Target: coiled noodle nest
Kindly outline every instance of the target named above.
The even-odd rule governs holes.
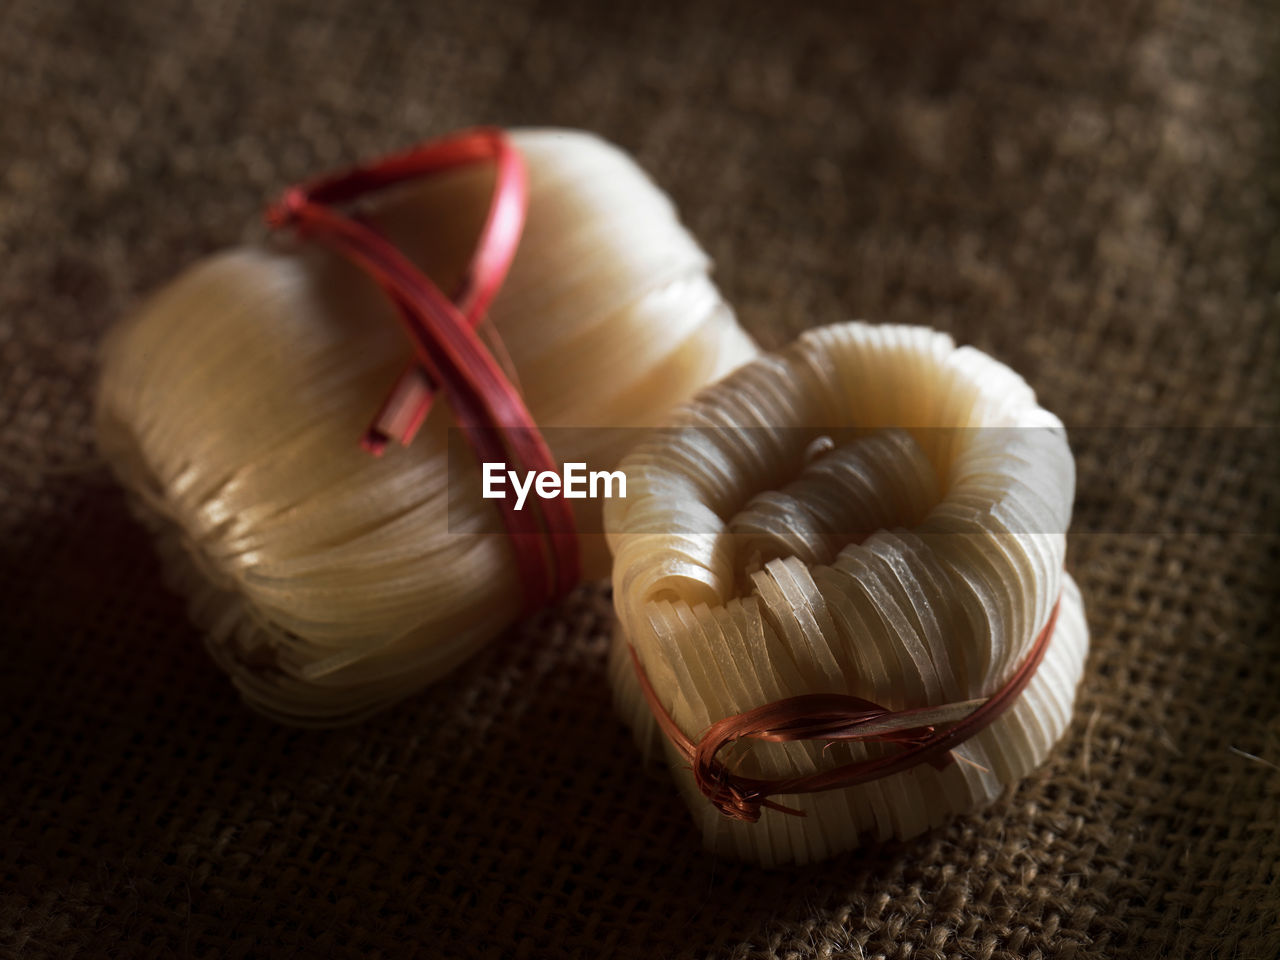
[[[155,530],[169,577],[184,594],[214,656],[254,707],[293,724],[330,724],[353,721],[438,679],[510,625],[522,607],[521,587],[495,504],[483,501],[475,459],[448,455],[449,410],[439,399],[414,443],[375,460],[357,442],[412,351],[386,297],[366,275],[313,243],[296,243],[234,249],[193,266],[111,334],[104,348],[97,417],[101,449]],[[623,152],[588,134],[533,129],[510,134],[529,171],[529,204],[524,233],[510,273],[487,316],[510,357],[516,383],[558,458],[612,468],[627,433],[594,428],[647,425],[756,352],[709,279],[709,259],[678,221],[670,202]],[[488,211],[493,171],[471,166],[401,189],[363,213],[445,291],[455,289]],[[608,572],[602,544],[593,565],[587,543],[586,574]]]
[[[989,801],[1044,760],[1070,718],[1088,639],[1079,590],[1062,568],[1074,491],[1074,464],[1060,420],[1036,404],[1034,393],[1017,374],[991,358],[926,328],[851,323],[812,330],[779,354],[758,358],[680,409],[672,424],[623,458],[630,496],[605,505],[618,624],[610,663],[617,706],[646,750],[661,746],[709,847],[768,864],[817,860],[869,840],[912,836]],[[1019,667],[1057,605],[1057,620],[1044,658],[1026,690],[990,726],[954,750],[954,761],[940,768],[926,764],[854,788],[773,798],[808,814],[800,818],[766,808],[756,823],[728,820],[698,790],[685,757],[659,734],[627,649],[632,644],[662,706],[693,741],[715,721],[785,698],[816,693],[853,694],[892,710],[957,704],[989,697]],[[723,760],[742,775],[767,779],[796,777],[898,749],[883,743],[737,743]]]

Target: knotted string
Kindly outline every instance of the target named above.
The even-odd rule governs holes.
[[[699,791],[729,819],[756,823],[763,808],[801,817],[806,813],[768,799],[778,794],[804,794],[849,788],[892,775],[926,762],[940,769],[955,760],[950,751],[987,727],[1013,704],[1028,685],[1045,656],[1058,616],[1060,598],[1023,662],[996,692],[986,699],[959,704],[892,711],[863,698],[837,694],[811,694],[782,699],[717,721],[695,742],[681,730],[658,697],[633,645],[628,648],[646,701],[665,735],[690,764]],[[887,743],[904,747],[899,751],[798,777],[771,779],[750,778],[730,771],[717,757],[722,749],[739,740],[778,742],[810,741]],[[960,711],[959,719],[939,720]]]
[[[555,471],[557,463],[518,391],[475,331],[506,276],[522,232],[528,201],[527,173],[522,159],[501,130],[482,128],[464,132],[295,186],[267,210],[266,221],[274,228],[292,227],[302,236],[321,242],[366,272],[392,301],[413,345],[416,359],[398,378],[361,442],[374,455],[380,455],[392,438],[407,445],[430,410],[436,390],[442,392],[478,461],[510,463],[526,471]],[[496,168],[495,186],[486,221],[459,289],[449,298],[373,227],[336,209],[369,194],[409,181],[481,162],[492,162]],[[514,553],[528,611],[564,595],[579,579],[579,551],[572,510],[563,498],[532,498],[532,511],[517,511],[508,498],[498,501]]]

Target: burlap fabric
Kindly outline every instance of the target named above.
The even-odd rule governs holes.
[[[1274,6],[1225,2],[885,4],[857,12],[838,5],[515,3],[60,3],[20,0],[0,8],[0,371],[0,778],[0,954],[18,957],[1051,957],[1192,956],[1272,958],[1280,954],[1280,724],[1276,618],[1280,308],[1280,19]],[[285,184],[321,169],[478,121],[589,127],[625,146],[669,189],[718,263],[718,278],[748,328],[770,346],[813,324],[858,317],[935,324],[1013,364],[1072,427],[1080,458],[1078,526],[1069,561],[1085,592],[1094,643],[1074,723],[1047,765],[993,808],[910,843],[881,846],[812,869],[768,873],[707,857],[664,773],[642,770],[605,690],[608,596],[592,587],[513,632],[450,682],[354,730],[302,734],[251,715],[211,664],[93,449],[89,422],[95,346],[107,326],[193,257],[257,234],[259,207]]]

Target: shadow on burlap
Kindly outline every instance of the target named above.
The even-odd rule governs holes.
[[[1280,673],[1276,621],[1280,307],[1280,16],[1261,3],[903,4],[856,14],[826,2],[770,11],[745,4],[450,3],[50,3],[21,0],[1,12],[0,379],[0,955],[22,957],[174,956],[667,957],[1274,957],[1280,954]],[[1084,590],[1094,641],[1075,721],[1047,764],[995,806],[910,843],[881,846],[810,869],[767,874],[705,855],[664,773],[641,769],[603,682],[609,600],[594,586],[514,631],[448,683],[356,729],[302,734],[252,716],[210,664],[92,448],[89,419],[95,345],[106,326],[194,256],[257,235],[260,204],[306,174],[475,122],[560,124],[594,129],[631,150],[675,197],[747,327],[770,347],[810,325],[856,317],[934,324],[1014,365],[1071,428],[1080,453],[1077,525],[1069,561]],[[1091,427],[1137,427],[1104,444]]]

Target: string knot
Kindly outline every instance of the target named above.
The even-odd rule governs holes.
[[[268,208],[265,213],[264,218],[268,226],[272,229],[281,229],[295,225],[308,201],[305,191],[300,186],[293,186],[286,190],[279,200]]]
[[[414,359],[402,373],[360,441],[368,452],[379,456],[393,438],[407,445],[430,411],[437,391],[446,397],[452,415],[479,463],[510,463],[530,471],[555,470],[556,461],[519,392],[476,331],[505,277],[516,252],[527,209],[528,185],[524,162],[501,129],[477,128],[292,187],[264,215],[272,228],[289,227],[327,246],[361,269],[383,289],[413,343]],[[482,161],[495,164],[496,175],[488,216],[462,283],[450,298],[368,222],[345,215],[338,208],[373,192]],[[579,578],[579,550],[572,509],[562,497],[537,499],[533,511],[519,511],[505,499],[499,505],[529,612],[566,594]]]
[[[893,711],[864,698],[841,694],[809,694],[783,699],[724,718],[712,724],[697,742],[684,733],[660,701],[634,647],[629,648],[633,666],[648,705],[668,741],[688,760],[698,790],[728,819],[757,823],[764,808],[799,817],[805,812],[768,799],[775,795],[796,795],[848,788],[902,772],[924,762],[940,769],[954,761],[952,750],[985,728],[1014,703],[1035,674],[1046,653],[1058,615],[1060,598],[1022,663],[997,691],[987,698],[944,705]],[[902,748],[882,755],[794,778],[759,779],[732,772],[717,756],[723,749],[740,740],[773,742],[822,741],[829,743],[875,743]]]

